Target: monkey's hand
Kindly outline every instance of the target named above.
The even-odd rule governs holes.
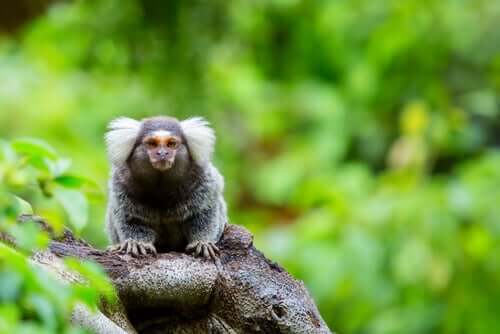
[[[214,260],[219,257],[220,252],[218,248],[213,242],[207,241],[203,241],[199,240],[201,241],[194,241],[187,245],[186,250],[187,252],[192,254],[195,256],[202,256],[207,259],[211,259]]]
[[[155,255],[157,253],[155,246],[151,243],[138,241],[133,239],[126,239],[125,241],[119,244],[108,247],[111,252],[115,252],[129,254],[135,257],[138,257],[144,255],[151,254]]]

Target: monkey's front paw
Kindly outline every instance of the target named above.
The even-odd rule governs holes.
[[[205,258],[214,260],[219,256],[220,252],[218,248],[213,242],[205,241],[193,241],[195,242],[191,242],[186,248],[187,253],[191,253],[195,256],[202,256]]]
[[[112,252],[124,253],[129,254],[135,257],[138,257],[142,255],[153,254],[157,254],[156,249],[152,243],[138,241],[132,239],[128,239],[123,242],[119,244],[108,247],[108,249]]]

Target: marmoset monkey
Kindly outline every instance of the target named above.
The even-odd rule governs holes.
[[[182,250],[209,258],[215,259],[219,251],[215,244],[220,239],[227,221],[227,211],[223,193],[224,180],[211,161],[215,140],[214,131],[203,118],[193,118],[182,121],[168,117],[153,117],[139,121],[128,118],[119,118],[110,122],[105,138],[111,167],[111,178],[109,184],[109,200],[107,210],[107,230],[112,243],[112,250],[136,256],[165,251]]]

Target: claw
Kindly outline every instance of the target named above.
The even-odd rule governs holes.
[[[142,255],[146,255],[151,254],[156,255],[156,250],[153,244],[145,242],[137,241],[132,239],[128,239],[123,242],[119,244],[108,247],[108,251],[129,254],[135,257],[138,257]]]
[[[211,247],[207,247],[208,252],[211,259],[216,259],[216,255],[214,249]]]
[[[154,255],[158,254],[157,253],[155,246],[152,244],[146,244],[145,247],[147,252],[149,252],[153,254]]]
[[[220,254],[220,250],[216,247],[214,243],[206,241],[195,241],[191,243],[186,247],[186,252],[191,253],[195,256],[200,256],[200,255],[207,259],[210,259],[215,260],[218,256]]]
[[[127,253],[131,253],[134,257],[137,255],[137,244],[134,242],[129,242],[127,249]]]
[[[151,244],[147,243],[141,243],[143,244],[138,244],[138,251],[140,255],[146,255],[149,253],[156,255],[156,251],[155,247]]]
[[[193,252],[191,251],[195,248],[197,243],[195,242],[193,242],[191,243],[186,246],[186,251],[191,252]]]

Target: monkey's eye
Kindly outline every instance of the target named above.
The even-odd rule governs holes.
[[[174,139],[170,139],[167,143],[167,147],[172,148],[176,148],[178,144],[178,142]]]
[[[146,144],[148,147],[153,148],[157,147],[158,145],[157,141],[151,140],[153,141],[147,141]]]

